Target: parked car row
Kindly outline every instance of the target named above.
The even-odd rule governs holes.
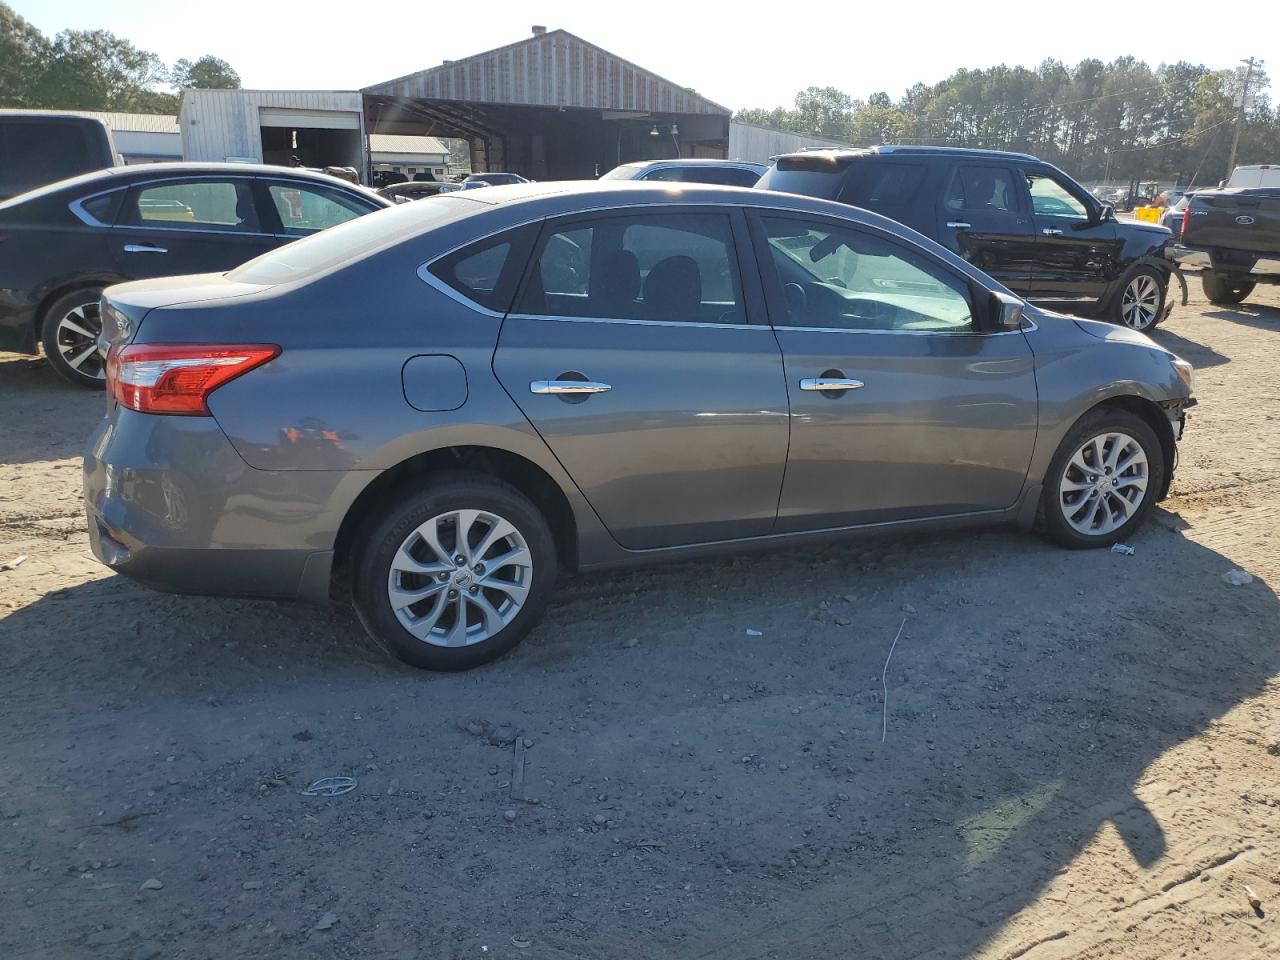
[[[34,354],[40,344],[53,369],[75,384],[100,386],[104,376],[103,359],[96,346],[101,327],[98,304],[103,288],[122,281],[186,274],[224,272],[281,245],[393,204],[371,191],[330,176],[293,168],[232,164],[166,163],[113,168],[57,182],[0,204],[0,350]]]
[[[608,181],[574,187],[527,184],[457,192],[395,207],[275,249],[230,272],[110,286],[101,302],[110,404],[85,456],[85,496],[93,551],[108,566],[145,583],[176,591],[352,600],[367,631],[408,662],[434,669],[470,668],[510,650],[539,620],[561,567],[585,570],[854,534],[1002,522],[1037,528],[1068,548],[1105,546],[1130,535],[1168,490],[1187,408],[1194,403],[1191,366],[1130,328],[1061,316],[1031,305],[957,253],[886,217],[831,200],[753,189]],[[872,154],[870,161],[820,158],[844,175],[894,158]],[[989,211],[990,195],[965,193],[954,217]],[[270,189],[254,181],[250,193],[269,214]]]

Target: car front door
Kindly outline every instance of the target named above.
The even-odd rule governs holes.
[[[549,222],[543,229],[515,307],[504,321],[494,361],[496,375],[576,483],[614,538],[631,550],[766,534],[773,528],[785,464],[788,434],[788,400],[779,345],[765,319],[756,272],[743,268],[738,252],[748,247],[742,213],[724,208],[683,208],[678,212],[653,211],[606,214]]]
[[[783,352],[791,409],[790,450],[776,529],[783,532],[1000,511],[1015,504],[1023,488],[1037,429],[1037,398],[1032,355],[1023,332],[983,332],[981,317],[986,294],[960,273],[920,249],[871,228],[799,214],[772,214],[754,219],[753,230],[765,275],[770,314]]]
[[[277,246],[279,241],[260,218],[252,178],[165,178],[130,187],[110,235],[111,254],[123,274],[134,279],[227,271]]]
[[[940,243],[988,274],[1013,291],[1024,293],[1028,290],[1037,249],[1031,216],[1013,169],[1002,164],[961,163],[953,169],[937,212],[936,237]]]
[[[1049,301],[1094,300],[1103,296],[1109,282],[1116,278],[1117,232],[1114,221],[1100,219],[1100,207],[1084,190],[1057,171],[1047,167],[1029,166],[1023,168],[1027,197],[1034,219],[1036,248],[1028,294],[1031,298]]]

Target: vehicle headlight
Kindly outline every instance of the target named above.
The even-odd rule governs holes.
[[[1195,395],[1195,373],[1192,364],[1180,358],[1171,358],[1171,364],[1174,370],[1185,385],[1187,389],[1188,395]]]

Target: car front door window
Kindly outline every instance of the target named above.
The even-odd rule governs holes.
[[[305,236],[354,219],[371,211],[367,205],[335,189],[296,183],[271,183],[268,188],[268,193],[280,221],[283,233],[288,236]]]
[[[846,330],[955,333],[969,333],[975,329],[968,285],[953,273],[900,245],[871,233],[851,228],[765,216],[762,223],[783,290],[787,313],[782,321],[791,326]]]
[[[1027,178],[1033,211],[1037,217],[1051,217],[1078,220],[1089,220],[1089,211],[1086,205],[1061,183],[1051,176],[1041,173],[1028,173]]]

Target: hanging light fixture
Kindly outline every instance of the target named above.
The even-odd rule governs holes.
[[[656,137],[660,135],[660,133],[657,125],[655,124],[651,127],[650,136]]]
[[[674,137],[679,134],[679,129],[677,124],[673,123],[671,127],[671,135]]]

